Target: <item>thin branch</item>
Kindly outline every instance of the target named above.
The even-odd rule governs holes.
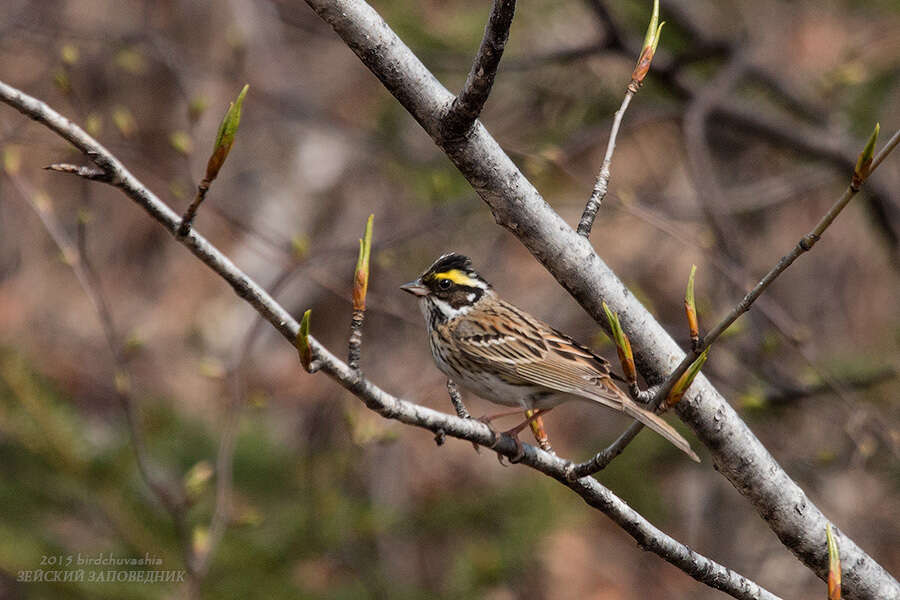
[[[623,116],[629,105],[633,96],[638,92],[648,72],[658,44],[662,25],[658,24],[659,8],[659,0],[654,0],[652,12],[645,38],[623,100],[615,115],[602,166],[577,228],[578,235],[589,238],[593,223],[599,208],[606,196],[610,177],[611,162],[615,148],[616,140]],[[601,4],[595,1],[592,5],[599,18],[611,21],[608,13]],[[614,40],[618,35],[612,27],[608,27],[607,40]]]
[[[586,238],[590,236],[591,231],[595,217],[607,193],[609,180],[611,176],[611,162],[615,150],[616,140],[624,114],[628,107],[635,93],[629,85],[620,107],[615,114],[603,162],[598,176],[596,180],[590,197],[581,216],[577,229],[578,234]]]
[[[78,127],[39,101],[0,81],[0,100],[45,125],[98,162],[121,190],[163,226],[198,258],[231,285],[237,294],[251,305],[292,344],[299,330],[299,323],[261,287],[238,268],[220,251],[193,229],[181,239],[175,235],[180,221],[179,216],[142,184],[110,153]],[[524,444],[523,463],[559,481],[574,491],[590,505],[607,515],[638,542],[640,547],[653,552],[701,582],[743,600],[777,600],[777,596],[737,573],[697,553],[659,530],[592,477],[569,482],[566,476],[568,462],[532,446]],[[503,436],[495,443],[494,434],[487,425],[476,420],[459,418],[399,399],[382,390],[336,357],[310,335],[309,342],[316,366],[382,416],[435,432],[443,431],[447,435],[494,448],[498,453],[508,457],[516,456],[520,449],[511,437]],[[843,544],[852,549],[852,541],[838,533]]]
[[[661,403],[666,397],[677,379],[684,373],[696,357],[715,342],[722,333],[743,314],[748,311],[753,303],[798,257],[812,249],[824,233],[859,190],[865,178],[859,181],[852,181],[843,194],[823,216],[812,230],[801,238],[789,253],[783,256],[776,264],[712,330],[708,332],[697,349],[687,354],[678,366],[668,377],[657,396],[657,402]],[[894,149],[900,141],[900,130],[898,130],[875,157],[868,171],[869,176]]]
[[[182,216],[178,231],[178,235],[183,237],[189,231],[192,226],[193,221],[200,206],[205,199],[210,187],[211,182],[204,177],[198,185],[197,192],[192,201],[186,209]]]
[[[507,41],[516,6],[516,0],[494,0],[483,38],[463,88],[453,101],[444,119],[444,134],[450,137],[462,136],[468,132],[481,113],[491,91],[499,64]]]
[[[606,448],[599,452],[593,457],[587,461],[578,464],[570,463],[567,467],[566,475],[569,480],[575,480],[592,475],[606,468],[612,460],[624,451],[624,450],[643,428],[643,425],[639,421],[635,421]]]
[[[452,380],[448,378],[446,385],[451,402],[452,405],[456,413],[460,418],[467,419],[472,417],[462,401],[461,395],[456,385]]]

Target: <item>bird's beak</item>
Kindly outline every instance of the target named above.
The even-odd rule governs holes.
[[[414,295],[418,297],[427,296],[430,292],[430,290],[418,280],[416,280],[400,286],[400,290],[401,289]]]

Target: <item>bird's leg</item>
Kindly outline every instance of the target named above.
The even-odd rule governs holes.
[[[478,420],[487,424],[497,419],[509,416],[521,414],[521,408],[513,410],[504,411],[490,415],[485,415],[478,418]],[[524,429],[524,424],[522,426]]]
[[[491,424],[491,421],[507,416],[519,414],[519,410],[507,411],[490,415],[484,415],[476,419],[480,422],[484,423],[491,431],[493,442],[489,448],[493,449],[499,441],[502,433],[498,432]],[[498,454],[498,459],[502,466],[503,460],[502,462],[503,455]]]
[[[536,441],[541,448],[542,449],[547,452],[553,452],[549,439],[544,427],[541,415],[533,415],[536,411],[532,409],[525,411],[525,416],[529,419],[534,416],[534,418],[529,424]]]
[[[547,409],[541,409],[529,410],[528,413],[531,413],[525,421],[510,429],[501,433],[501,435],[507,435],[513,438],[517,449],[516,455],[510,458],[509,461],[514,464],[520,462],[524,456],[524,449],[518,435],[525,427],[530,425],[538,419],[544,414],[553,409],[549,408]]]

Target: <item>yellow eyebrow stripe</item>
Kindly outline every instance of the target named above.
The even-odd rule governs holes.
[[[449,271],[437,273],[433,274],[435,279],[448,279],[459,285],[471,287],[478,287],[478,283],[467,275],[462,271],[458,269],[453,269]]]

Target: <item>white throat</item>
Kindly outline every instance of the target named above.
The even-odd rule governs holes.
[[[431,317],[433,311],[437,312],[440,316],[440,320],[445,322],[466,314],[472,309],[472,305],[465,305],[458,308],[454,308],[447,302],[431,295],[420,298],[419,305],[421,310],[429,327],[433,325]]]

